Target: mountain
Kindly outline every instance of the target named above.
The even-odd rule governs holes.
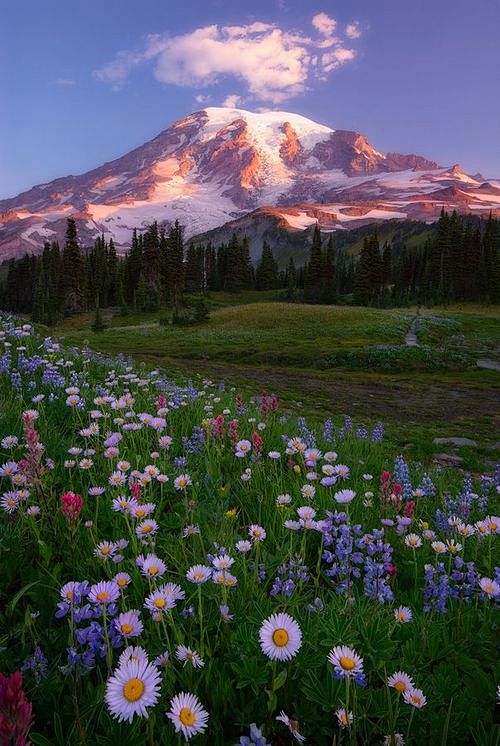
[[[44,240],[63,239],[67,216],[76,217],[82,243],[89,244],[102,232],[120,248],[128,247],[133,227],[142,230],[154,220],[167,223],[179,218],[188,239],[245,216],[250,230],[250,212],[259,218],[272,215],[291,236],[318,221],[322,230],[337,230],[390,219],[436,220],[442,207],[475,214],[500,213],[500,181],[485,181],[481,175],[468,176],[457,164],[448,169],[415,154],[381,153],[370,144],[364,135],[350,131],[333,129],[296,114],[284,112],[253,113],[231,108],[206,108],[176,122],[152,140],[117,159],[81,175],[63,177],[35,187],[11,199],[0,200],[0,259],[41,250]]]

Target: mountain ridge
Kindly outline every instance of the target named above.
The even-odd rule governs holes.
[[[261,208],[277,210],[292,230],[303,230],[315,220],[325,230],[338,230],[390,219],[436,220],[442,207],[477,214],[500,213],[500,181],[465,174],[457,163],[447,169],[422,156],[392,152],[382,153],[374,148],[363,133],[336,129],[291,112],[254,113],[239,109],[208,107],[178,120],[147,142],[111,161],[79,175],[70,175],[37,185],[12,198],[0,200],[0,259],[42,249],[44,240],[63,239],[67,216],[75,217],[83,244],[91,243],[102,232],[121,249],[129,246],[132,229],[144,230],[154,219],[167,224],[178,218],[185,227],[186,238],[206,233]]]

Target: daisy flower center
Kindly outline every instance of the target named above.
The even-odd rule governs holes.
[[[419,696],[413,695],[411,697],[411,701],[415,704],[420,704],[421,702],[421,700]]]
[[[155,600],[155,606],[160,609],[165,607],[166,603],[165,599],[161,598],[159,598]]]
[[[121,625],[121,630],[123,633],[124,634],[129,634],[131,633],[133,629],[132,625],[125,623]]]
[[[356,664],[353,658],[347,657],[341,657],[339,662],[342,668],[349,671],[354,669],[356,665]]]
[[[277,647],[284,647],[288,643],[289,639],[289,635],[287,631],[282,628],[274,630],[272,638],[274,643]]]
[[[132,678],[126,682],[123,688],[123,694],[125,698],[128,702],[134,702],[140,699],[144,692],[145,687],[143,681],[137,678]]]
[[[156,575],[158,572],[158,567],[156,566],[150,566],[148,569],[149,574],[152,575]]]
[[[121,587],[125,586],[126,584],[126,580],[123,578],[121,578],[116,581],[118,586]]]
[[[109,598],[109,594],[107,591],[103,591],[103,592],[98,593],[96,597],[98,601],[104,601],[108,599]]]
[[[406,686],[404,682],[403,681],[399,681],[395,684],[394,688],[399,692],[403,692],[406,690]]]
[[[190,709],[184,706],[180,711],[179,716],[180,722],[185,726],[193,726],[195,723],[196,717],[194,712]]]
[[[152,530],[152,526],[148,524],[148,525],[142,527],[141,529],[141,533],[145,534],[151,532]]]

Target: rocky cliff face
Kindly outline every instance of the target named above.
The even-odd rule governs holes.
[[[13,198],[0,201],[0,260],[29,251],[40,252],[44,241],[63,238],[67,216],[76,217],[82,243],[89,244],[102,232],[120,248],[129,246],[132,228],[143,229],[154,220],[167,223],[178,218],[185,227],[187,237],[211,230],[262,206],[275,208],[291,230],[301,230],[315,220],[331,230],[395,217],[435,220],[442,207],[478,214],[500,211],[500,181],[485,182],[481,175],[467,176],[457,164],[447,170],[420,156],[378,152],[361,133],[331,128],[295,114],[284,112],[253,113],[237,109],[207,108],[178,121],[150,141],[121,157],[79,176],[68,176],[37,186]]]

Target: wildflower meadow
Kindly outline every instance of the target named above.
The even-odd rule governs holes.
[[[461,745],[493,746],[500,741],[495,719],[500,679],[497,662],[500,583],[498,556],[500,470],[471,474],[411,462],[392,451],[381,423],[369,428],[347,416],[306,421],[280,406],[279,391],[247,395],[230,386],[207,380],[179,384],[122,358],[108,359],[87,349],[63,349],[55,339],[39,337],[31,325],[4,316],[0,323],[0,744],[153,746],[159,744],[316,744]]]

